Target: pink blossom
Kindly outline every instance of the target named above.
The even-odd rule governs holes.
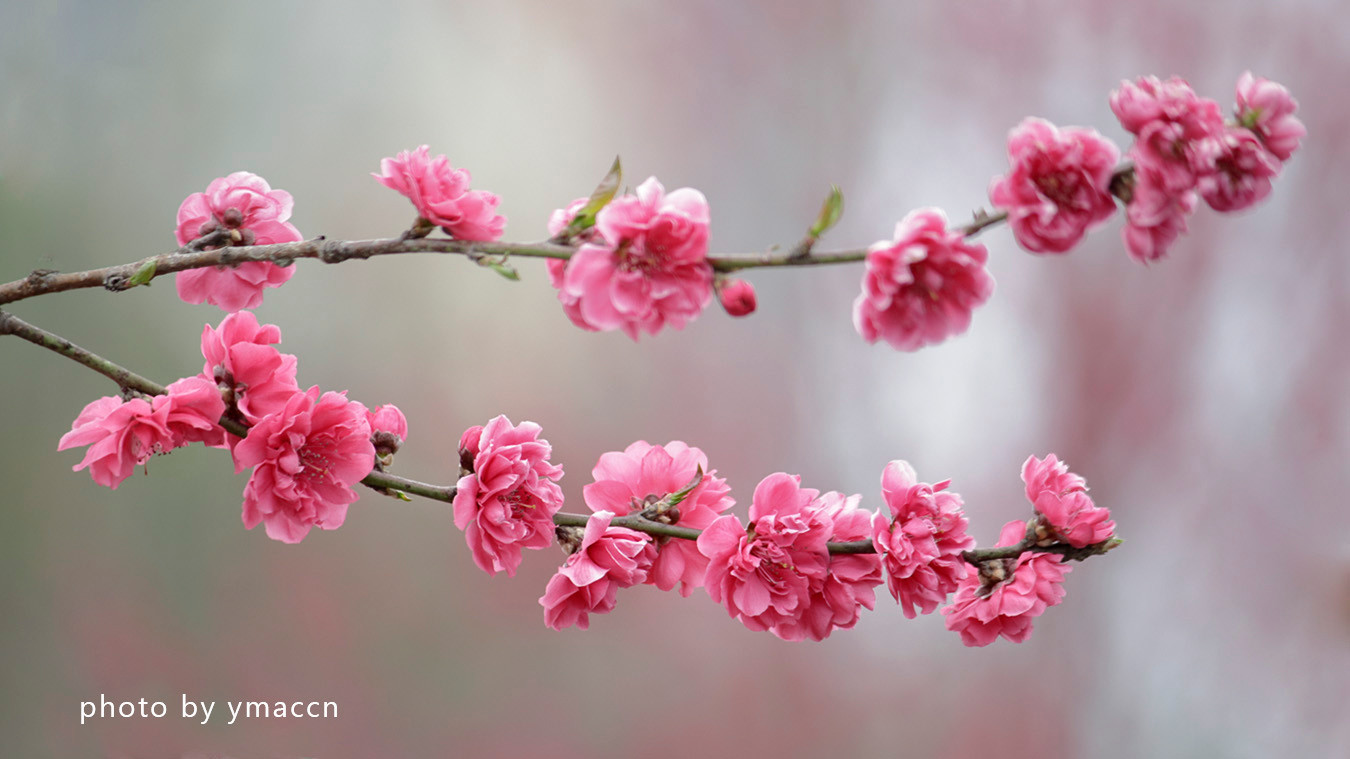
[[[215,329],[206,324],[201,337],[201,349],[205,362],[201,377],[217,385],[231,395],[238,410],[249,424],[256,423],[265,416],[280,410],[300,392],[296,378],[298,360],[295,356],[281,353],[273,346],[281,342],[281,332],[277,326],[259,324],[253,312],[241,311],[226,316]]]
[[[1224,132],[1222,112],[1217,102],[1198,96],[1184,80],[1174,77],[1164,81],[1152,76],[1140,78],[1135,82],[1122,82],[1121,88],[1111,94],[1111,107],[1124,127],[1138,138],[1130,154],[1137,164],[1148,163],[1156,172],[1160,186],[1175,194],[1194,188],[1199,178],[1213,172],[1219,148],[1214,140]]]
[[[910,212],[897,226],[894,240],[877,242],[868,251],[861,293],[854,303],[854,326],[867,342],[874,343],[880,338],[899,350],[916,350],[924,345],[935,344],[969,328],[972,311],[990,298],[994,288],[994,280],[986,270],[987,250],[981,245],[967,242],[960,230],[947,230],[947,218],[940,209],[925,208]]]
[[[1022,247],[1036,253],[1063,253],[1075,246],[1088,231],[1104,222],[1116,209],[1110,186],[1120,156],[1118,148],[1095,130],[1075,127],[1060,129],[1040,118],[1027,118],[1008,135],[1010,173],[992,180],[989,192],[992,204],[1006,211],[1014,236]]]
[[[653,176],[638,187],[637,194],[616,198],[597,213],[596,228],[603,243],[584,243],[564,265],[550,264],[550,278],[571,321],[590,331],[622,330],[635,341],[643,331],[653,335],[666,325],[679,330],[711,302],[713,273],[707,261],[709,210],[705,197],[695,189],[681,188],[668,194]]]
[[[1216,162],[1216,171],[1198,180],[1198,192],[1215,211],[1230,212],[1245,209],[1264,199],[1271,192],[1273,178],[1279,173],[1281,166],[1278,159],[1265,148],[1254,132],[1242,127],[1230,127],[1217,140],[1220,150]]]
[[[739,279],[725,280],[716,288],[721,304],[728,314],[734,317],[742,317],[754,312],[757,306],[757,299],[753,285],[747,281]]]
[[[1022,478],[1026,486],[1026,495],[1044,519],[1045,524],[1054,532],[1053,537],[1079,548],[1102,542],[1112,536],[1115,526],[1108,509],[1096,506],[1088,495],[1085,482],[1082,477],[1069,471],[1067,466],[1052,453],[1042,460],[1031,455],[1023,465]]]
[[[636,441],[621,452],[602,453],[592,473],[595,481],[582,489],[587,506],[594,512],[607,511],[622,516],[657,508],[666,497],[685,488],[699,471],[704,472],[701,481],[675,506],[650,515],[658,521],[702,530],[734,504],[725,481],[715,476],[703,451],[675,440],[663,446],[654,446],[644,441]],[[708,560],[691,540],[671,540],[660,547],[646,581],[663,590],[671,590],[679,583],[681,595],[688,596],[694,588],[703,586]]]
[[[284,407],[262,418],[250,430],[248,435],[233,448],[236,472],[252,467],[253,471],[245,488],[242,517],[247,530],[263,522],[268,537],[287,543],[298,543],[314,527],[331,531],[343,525],[349,504],[359,499],[352,487],[373,470],[375,456],[364,405],[347,399],[344,393],[326,392],[320,397],[317,385],[304,392],[294,394]]]
[[[539,438],[541,427],[531,421],[514,426],[506,416],[498,416],[482,427],[470,428],[461,439],[461,462],[467,471],[458,481],[453,506],[455,526],[466,532],[466,539],[478,567],[493,575],[503,570],[512,577],[522,560],[522,548],[541,549],[551,544],[554,536],[553,516],[563,505],[563,493],[556,483],[563,475],[563,467],[549,463],[551,447],[547,441]]]
[[[1023,642],[1032,632],[1033,618],[1043,613],[1047,607],[1058,605],[1065,594],[1061,584],[1070,567],[1062,563],[1059,556],[1047,554],[1023,553],[1018,558],[985,562],[981,571],[968,574],[958,587],[952,604],[942,609],[947,629],[959,632],[964,645],[974,647],[988,645],[1001,636],[1015,643]],[[1025,522],[1013,521],[1005,525],[996,546],[1014,545],[1024,538]]]
[[[1162,258],[1174,242],[1188,230],[1187,218],[1193,213],[1198,203],[1198,194],[1192,190],[1175,192],[1168,190],[1159,173],[1145,159],[1145,163],[1136,163],[1132,196],[1126,208],[1126,223],[1122,230],[1122,238],[1128,253],[1142,264]]]
[[[445,155],[430,158],[428,145],[423,145],[414,151],[401,151],[396,157],[381,159],[381,173],[371,175],[381,184],[409,198],[422,218],[443,229],[455,239],[478,241],[493,241],[500,238],[504,230],[506,219],[495,212],[500,198],[491,192],[468,189],[471,177],[468,171],[451,167]]]
[[[168,387],[168,393],[147,400],[139,398],[126,400],[113,396],[104,397],[87,404],[58,444],[58,451],[80,446],[90,446],[84,458],[72,471],[88,468],[95,482],[115,490],[138,466],[146,464],[152,455],[169,453],[172,449],[211,437],[226,406],[214,386],[195,377],[177,381]]]
[[[375,446],[377,454],[382,457],[397,453],[405,441],[408,433],[408,421],[399,408],[392,404],[385,404],[367,412],[367,418],[372,434],[372,441]]]
[[[223,228],[236,235],[236,244],[249,245],[275,244],[303,240],[298,230],[287,221],[292,211],[293,201],[290,194],[281,190],[272,190],[264,179],[248,172],[236,172],[225,177],[212,180],[205,193],[194,193],[184,200],[177,213],[176,237],[179,245],[185,245],[194,240]],[[209,303],[231,312],[256,307],[262,303],[264,289],[282,285],[294,274],[294,266],[278,266],[270,262],[246,262],[235,265],[184,270],[176,275],[176,286],[179,297],[187,303]]]
[[[617,591],[646,581],[655,556],[655,547],[649,536],[631,529],[609,526],[614,515],[607,511],[598,511],[589,518],[579,547],[550,580],[539,602],[544,607],[546,625],[556,630],[573,625],[585,630],[589,628],[589,613],[609,613],[615,607]]]
[[[943,481],[934,485],[918,482],[916,473],[907,462],[898,460],[889,463],[883,472],[881,480],[883,498],[893,517],[889,519],[879,513],[874,517],[872,537],[876,550],[883,558],[890,591],[908,618],[916,617],[916,606],[922,614],[931,613],[941,605],[967,574],[967,565],[960,554],[974,546],[974,539],[966,533],[968,522],[962,510],[962,499],[955,493],[946,491],[951,481]]]
[[[1239,123],[1255,132],[1269,151],[1282,161],[1287,161],[1299,146],[1300,140],[1306,133],[1306,128],[1295,115],[1299,104],[1284,86],[1264,78],[1254,77],[1249,70],[1239,77],[1236,88],[1237,116]]]
[[[816,502],[818,491],[800,487],[800,477],[777,472],[761,481],[754,492],[748,529],[733,515],[720,516],[705,529],[696,542],[701,553],[709,559],[705,583],[711,600],[725,605],[730,615],[753,631],[793,632],[812,602],[812,586],[821,587],[831,566],[826,544],[833,530],[833,523]]]
[[[774,634],[786,640],[825,640],[835,628],[852,628],[858,620],[862,609],[873,609],[875,604],[875,587],[882,582],[881,559],[875,554],[839,554],[830,556],[828,570],[824,577],[811,583],[810,598],[804,613],[797,619],[779,624],[773,630]],[[833,528],[828,540],[844,542],[869,539],[873,536],[871,524],[875,514],[858,507],[861,495],[846,496],[832,491],[821,495],[814,505],[820,514],[831,521]]]

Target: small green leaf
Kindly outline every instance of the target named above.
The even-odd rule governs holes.
[[[157,260],[151,259],[142,264],[132,276],[127,281],[126,286],[128,289],[132,287],[148,284],[150,280],[154,277],[157,267]]]
[[[680,503],[701,483],[704,478],[704,474],[700,465],[696,470],[694,477],[682,488],[678,491],[667,496],[668,503],[672,507],[676,506]]]
[[[622,174],[620,159],[617,155],[609,171],[597,186],[590,196],[588,201],[576,214],[565,231],[569,237],[592,227],[595,223],[596,215],[615,197],[621,184]]]
[[[819,237],[836,224],[842,216],[843,204],[842,190],[836,185],[832,185],[829,193],[822,206],[819,214],[815,222],[810,228],[809,233],[812,237]]]
[[[520,277],[517,270],[503,259],[487,258],[479,259],[479,264],[493,270],[506,279],[513,281],[519,281]]]

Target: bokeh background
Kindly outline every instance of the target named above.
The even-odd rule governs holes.
[[[460,431],[500,413],[543,424],[574,511],[597,455],[637,440],[684,440],[705,450],[745,510],[755,482],[772,471],[800,472],[807,486],[863,493],[874,509],[885,462],[905,457],[930,481],[953,477],[982,543],[1028,511],[1017,472],[1026,455],[1058,452],[1114,511],[1125,547],[1074,569],[1064,604],[1039,619],[1028,643],[967,650],[936,615],[908,622],[888,596],[854,628],[812,645],[748,632],[707,599],[634,588],[587,632],[546,630],[537,600],[562,553],[532,553],[514,580],[477,571],[445,505],[364,495],[342,528],[287,547],[240,526],[241,476],[218,450],[181,449],[111,492],[70,471],[81,455],[54,447],[84,403],[113,389],[104,379],[19,340],[0,338],[0,729],[7,756],[801,756],[1200,757],[1350,757],[1350,270],[1345,202],[1350,165],[1350,16],[1332,0],[1175,2],[661,3],[115,3],[87,1],[0,4],[0,279],[119,263],[171,249],[176,205],[217,176],[248,169],[293,194],[301,233],[347,239],[396,235],[413,217],[407,202],[367,177],[383,157],[426,142],[502,197],[509,240],[542,239],[549,211],[588,191],[619,152],[633,184],[648,176],[702,190],[712,203],[714,253],[753,252],[798,239],[831,182],[846,190],[846,216],[823,247],[858,247],[887,236],[907,210],[933,204],[964,220],[1005,165],[1004,134],[1027,114],[1096,127],[1127,145],[1106,104],[1122,77],[1178,74],[1225,105],[1245,68],[1290,86],[1311,134],[1259,209],[1224,218],[1203,207],[1170,258],[1145,268],[1126,257],[1117,219],[1066,258],[1025,255],[1003,227],[985,233],[999,290],[964,337],[909,355],[862,343],[849,322],[861,267],[751,272],[762,305],[752,319],[732,320],[713,307],[685,330],[639,341],[578,331],[562,314],[540,264],[520,262],[524,282],[510,283],[457,257],[405,256],[328,267],[310,260],[258,310],[300,358],[300,380],[407,411],[413,430],[395,471],[427,481],[451,481]],[[220,311],[181,303],[164,280],[122,295],[87,289],[14,304],[13,312],[163,382],[199,371],[198,334]],[[199,700],[337,700],[340,719],[196,723],[173,716],[181,693]],[[77,722],[81,700],[167,700],[169,718]]]

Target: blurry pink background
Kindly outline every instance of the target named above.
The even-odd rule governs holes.
[[[587,192],[619,152],[634,186],[648,175],[705,192],[712,206],[714,252],[752,252],[798,240],[831,182],[844,187],[847,212],[822,247],[859,247],[888,236],[907,210],[933,204],[964,220],[1005,165],[1004,134],[1027,114],[1096,127],[1126,146],[1106,97],[1123,77],[1178,74],[1227,107],[1244,68],[1286,84],[1300,100],[1310,135],[1258,210],[1224,218],[1203,207],[1169,259],[1145,268],[1125,256],[1116,219],[1066,258],[1021,253],[1004,227],[983,234],[999,289],[965,336],[911,355],[864,344],[849,323],[861,267],[752,272],[761,310],[736,322],[712,308],[686,330],[640,341],[579,331],[565,319],[540,264],[520,261],[524,282],[510,283],[457,257],[409,256],[328,266],[309,261],[258,310],[300,358],[300,381],[404,409],[413,428],[395,471],[421,480],[451,482],[460,431],[500,413],[542,423],[574,512],[597,456],[636,440],[684,440],[705,450],[745,511],[754,484],[771,471],[800,472],[806,486],[860,493],[876,509],[884,463],[905,457],[930,481],[953,477],[982,543],[1028,511],[1017,472],[1026,455],[1058,452],[1114,511],[1125,546],[1074,568],[1064,604],[1043,616],[1028,643],[966,650],[936,615],[908,622],[890,600],[823,644],[790,644],[744,629],[701,592],[688,599],[638,587],[587,632],[546,630],[537,600],[562,553],[532,553],[514,581],[477,571],[445,505],[364,495],[342,528],[287,547],[239,524],[243,482],[223,453],[194,447],[157,460],[114,493],[95,485],[55,443],[85,402],[114,389],[104,379],[18,340],[0,338],[0,652],[0,732],[9,756],[674,756],[1333,757],[1350,755],[1350,354],[1350,218],[1344,211],[1350,165],[1350,18],[1338,2],[938,3],[408,3],[395,10],[352,2],[189,4],[54,2],[0,7],[0,281],[43,267],[75,271],[170,250],[176,205],[219,175],[250,169],[293,194],[301,233],[351,239],[395,235],[413,219],[409,204],[368,177],[383,157],[427,142],[503,198],[508,240],[540,240],[549,211]],[[180,303],[165,280],[120,296],[89,289],[16,304],[13,312],[163,382],[200,370],[198,334],[220,311]],[[182,693],[198,700],[337,700],[340,719],[194,723],[175,716]],[[80,701],[165,699],[169,718],[78,722]]]

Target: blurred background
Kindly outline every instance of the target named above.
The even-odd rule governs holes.
[[[1114,512],[1125,547],[1073,569],[1064,603],[1039,619],[1029,642],[966,650],[936,615],[908,622],[890,600],[826,642],[790,644],[744,629],[708,599],[633,588],[587,632],[547,630],[537,601],[562,552],[531,553],[515,580],[477,571],[445,504],[363,495],[342,528],[288,547],[240,526],[241,476],[222,452],[193,447],[156,460],[113,493],[70,469],[83,454],[54,448],[84,403],[114,390],[106,380],[18,339],[0,339],[0,731],[7,755],[39,757],[701,756],[1350,757],[1350,274],[1346,176],[1350,176],[1350,19],[1339,2],[1167,2],[685,3],[411,2],[392,7],[331,1],[275,3],[38,2],[0,4],[0,280],[116,264],[172,249],[176,206],[218,176],[245,169],[292,193],[301,233],[351,239],[397,235],[413,219],[410,204],[368,177],[383,157],[426,143],[502,197],[509,241],[541,240],[549,212],[590,190],[619,152],[633,186],[649,175],[708,195],[714,253],[748,253],[798,240],[832,182],[844,187],[846,215],[821,248],[859,247],[888,236],[906,211],[931,204],[964,221],[1005,166],[1004,135],[1026,115],[1097,127],[1126,147],[1106,100],[1123,77],[1178,74],[1227,107],[1244,68],[1288,85],[1311,135],[1257,210],[1223,218],[1203,206],[1168,259],[1145,268],[1125,256],[1116,219],[1067,257],[1031,257],[1000,227],[983,234],[999,289],[965,336],[911,355],[863,343],[849,321],[862,267],[751,272],[760,311],[734,322],[714,306],[686,329],[641,340],[577,330],[563,315],[540,264],[521,260],[523,282],[511,283],[456,256],[402,256],[328,267],[310,260],[256,312],[284,332],[283,350],[300,356],[300,381],[406,411],[412,432],[394,471],[425,481],[452,482],[461,430],[499,414],[544,425],[573,512],[598,455],[639,439],[701,446],[744,509],[758,479],[776,470],[802,474],[805,486],[859,493],[876,509],[882,467],[904,457],[930,482],[952,477],[981,543],[1030,511],[1017,473],[1028,454],[1059,453]],[[87,289],[14,304],[14,313],[164,383],[200,370],[199,333],[222,312],[179,302],[168,279],[121,295]],[[337,700],[339,719],[198,724],[175,716],[180,693],[199,700]],[[80,701],[164,699],[169,718],[78,722]]]

